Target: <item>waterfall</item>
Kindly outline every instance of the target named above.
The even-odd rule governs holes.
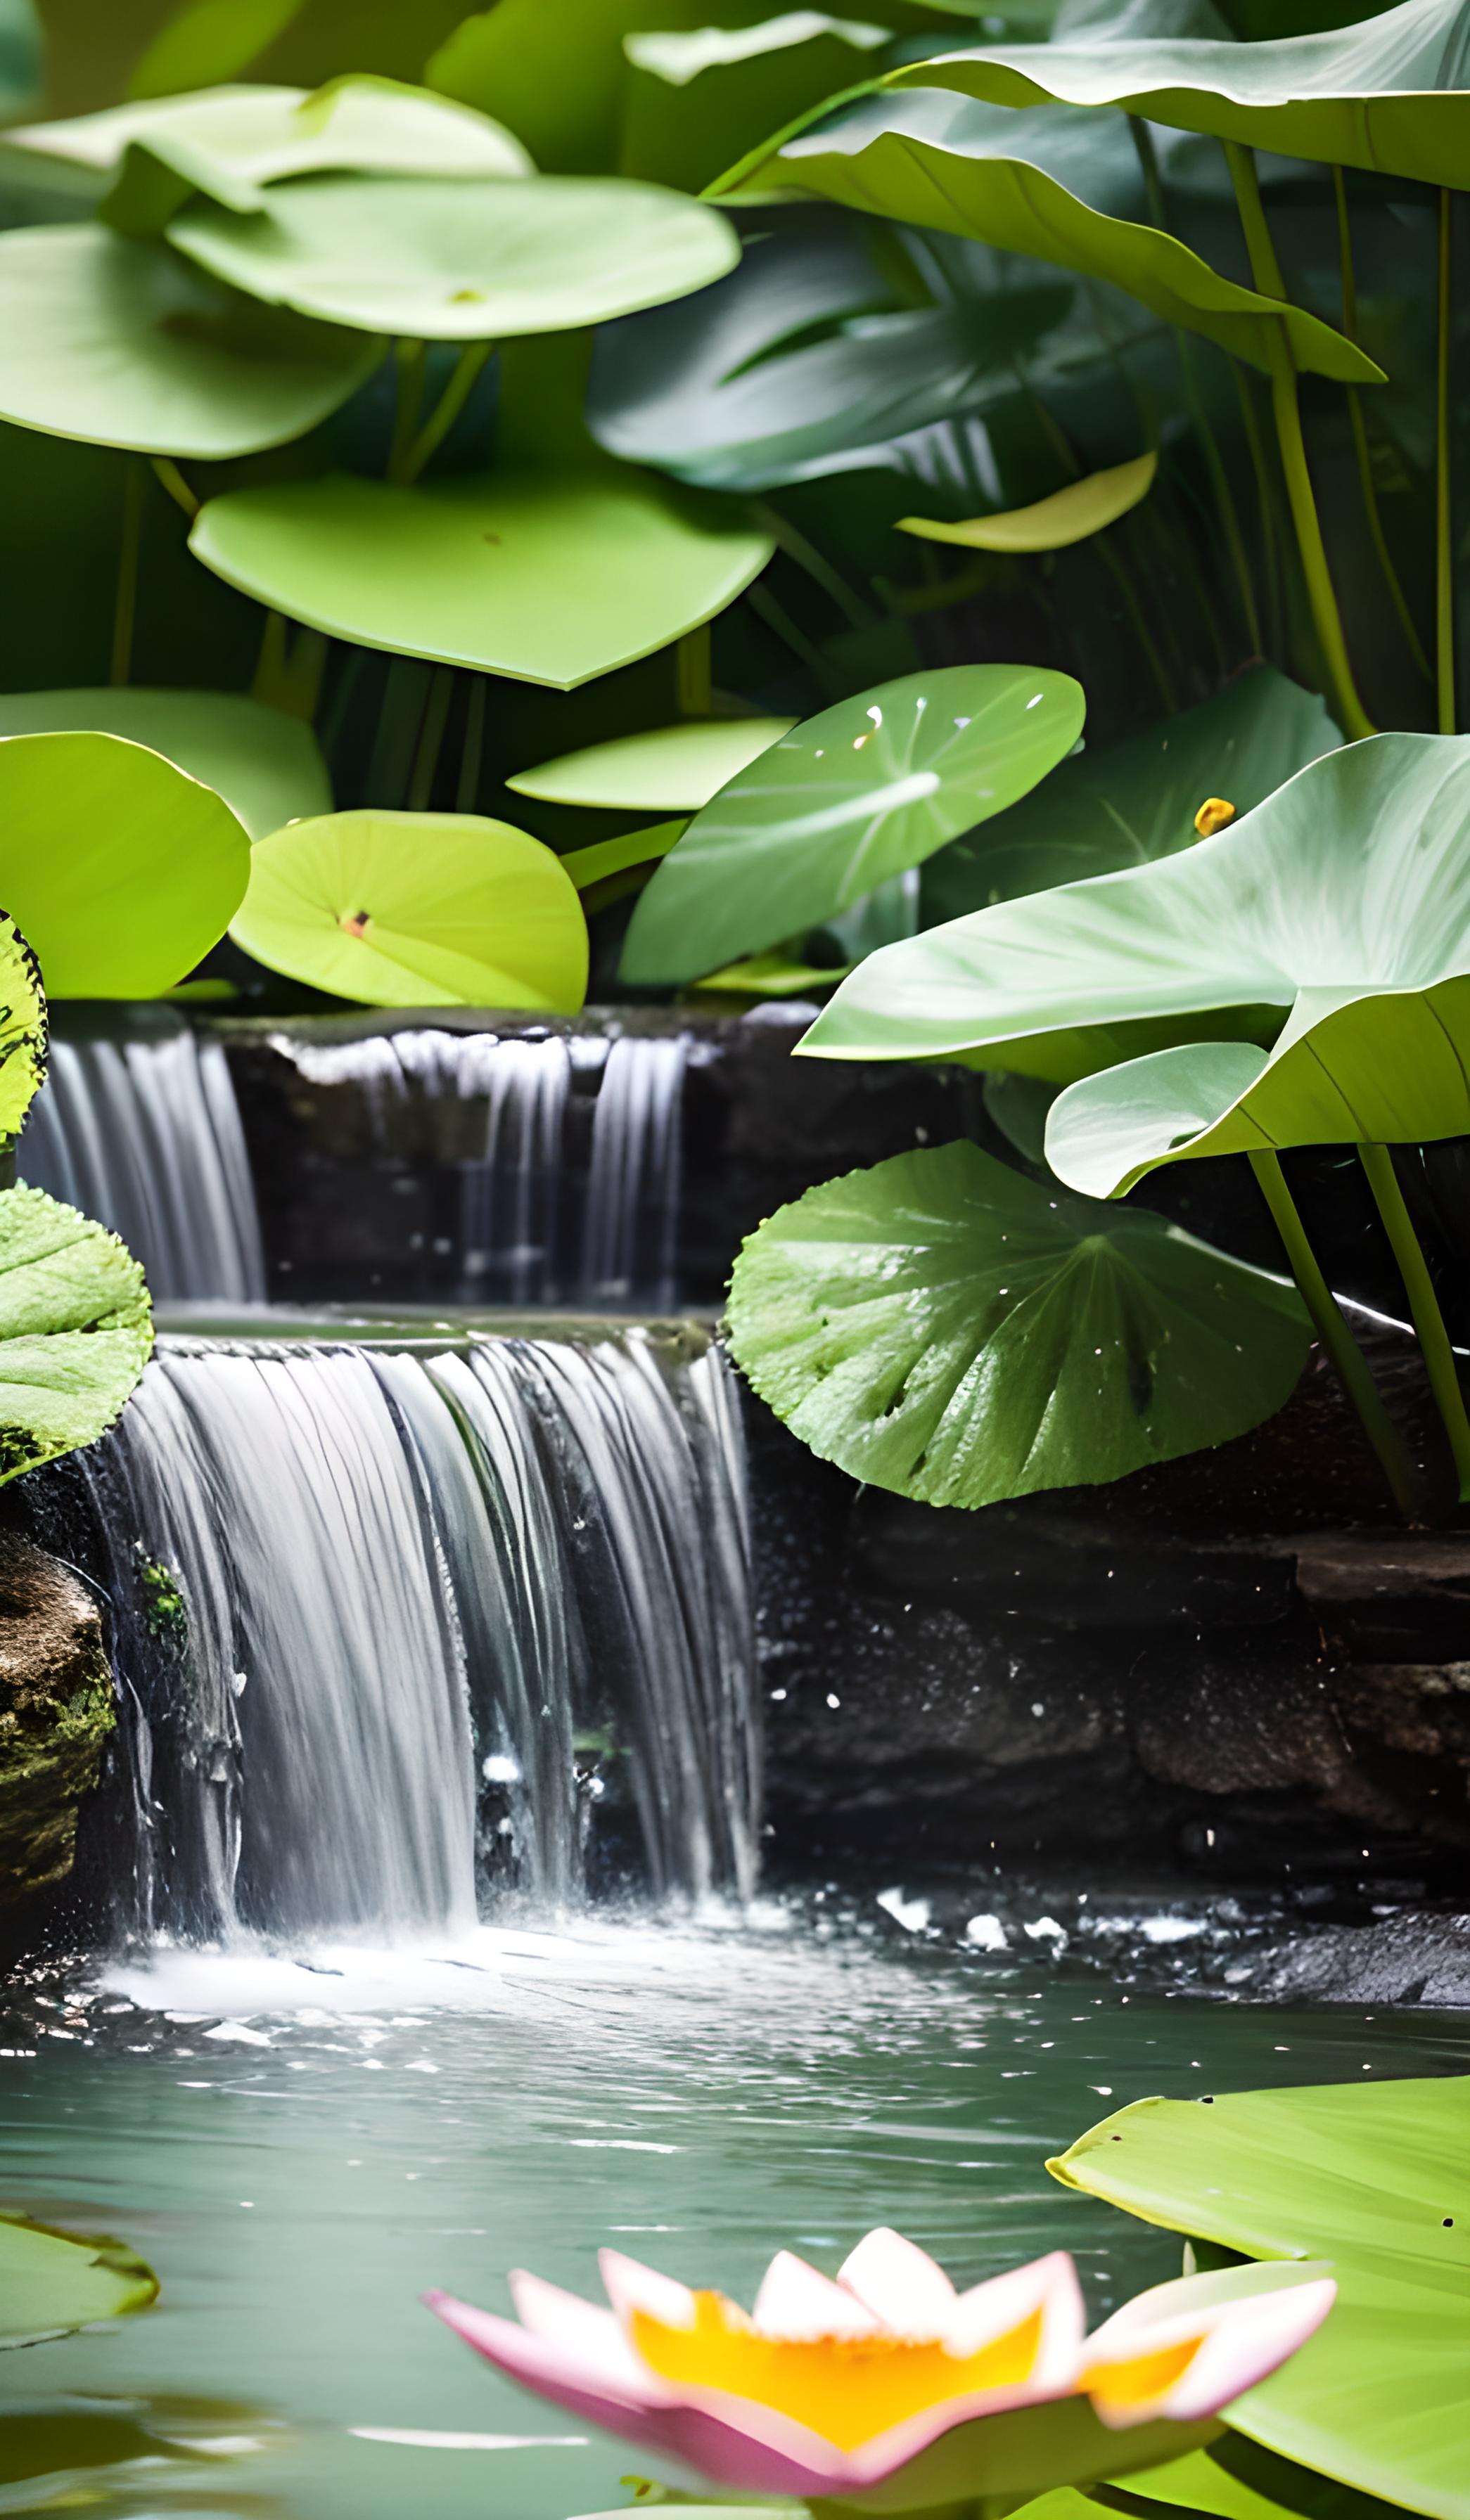
[[[183,1028],[165,1039],[52,1043],[49,1077],[28,1117],[18,1156],[20,1178],[97,1218],[119,1235],[144,1266],[154,1294],[161,1300],[264,1301],[266,1290],[264,1262],[249,1159],[224,1050]]]
[[[483,1102],[486,1117],[479,1151],[458,1159],[458,1292],[465,1304],[566,1305],[599,1310],[668,1311],[677,1305],[684,1087],[693,1048],[690,1036],[500,1036],[425,1026],[329,1043],[288,1031],[272,1035],[272,1045],[312,1086],[358,1090],[380,1147],[410,1102]]]
[[[755,1885],[758,1772],[743,1455],[732,1379],[720,1354],[697,1332],[654,1333],[631,1325],[618,1334],[561,1341],[467,1336],[412,1347],[166,1338],[116,1432],[80,1460],[111,1595],[131,1778],[133,1842],[124,1901],[131,1926],[207,1937],[245,1928],[289,1936],[335,1929],[406,1939],[468,1929],[482,1902],[509,1890],[543,1908],[576,1902],[621,1828],[641,1842],[642,1873],[655,1895],[695,1899]]]

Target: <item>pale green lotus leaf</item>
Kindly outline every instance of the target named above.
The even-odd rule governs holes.
[[[0,895],[33,947],[50,998],[149,998],[184,978],[222,936],[246,889],[251,842],[223,798],[153,750],[106,733],[63,732],[12,736],[0,742]]]
[[[615,877],[651,863],[667,853],[687,826],[684,817],[678,817],[561,855],[562,867],[581,893]]]
[[[931,925],[1015,897],[1176,854],[1197,841],[1196,813],[1211,795],[1230,801],[1243,817],[1309,763],[1342,742],[1322,699],[1264,664],[1246,670],[1212,698],[1113,744],[1086,747],[1060,766],[1043,788],[929,861],[923,872],[923,918]]]
[[[355,392],[379,362],[385,344],[354,332],[303,321],[225,289],[160,246],[123,238],[96,224],[17,229],[0,236],[0,418],[49,434],[154,454],[220,461],[283,444],[316,428]]]
[[[1033,788],[1072,748],[1081,729],[1085,706],[1080,687],[1067,675],[1027,666],[942,667],[881,685],[819,714],[778,741],[696,816],[638,902],[622,954],[621,978],[640,985],[686,981],[791,939],[859,900]]]
[[[911,517],[898,519],[897,529],[923,540],[971,549],[1013,554],[1040,554],[1066,548],[1100,533],[1139,504],[1151,488],[1157,472],[1157,454],[1151,453],[1088,475],[1027,507],[954,522]]]
[[[1050,108],[1027,114],[1007,113],[945,89],[937,73],[945,66],[924,63],[937,78],[913,92],[886,86],[746,160],[711,190],[721,200],[823,198],[862,211],[953,233],[1113,284],[1169,322],[1206,337],[1267,374],[1283,328],[1298,368],[1346,382],[1382,382],[1383,373],[1360,348],[1315,317],[1223,278],[1168,231],[1112,215],[1068,186],[1080,163],[1075,119]]]
[[[141,1268],[114,1234],[39,1190],[20,1187],[0,1193],[0,1484],[98,1439],[117,1418],[147,1364],[153,1341],[151,1309]],[[27,2303],[21,2314],[27,2329],[34,2314]],[[105,2306],[87,2315],[108,2316]]]
[[[1143,2099],[1093,2128],[1049,2167],[1062,2182],[1154,2223],[1261,2260],[1330,2258],[1339,2288],[1337,2305],[1323,2329],[1274,2375],[1229,2408],[1230,2428],[1309,2469],[1436,2520],[1466,2520],[1470,2512],[1470,2188],[1465,2133],[1470,2117],[1470,2079],[1460,2076],[1221,2095],[1209,2102]]]
[[[237,943],[269,968],[347,999],[383,1006],[472,1005],[576,1012],[585,997],[588,935],[575,887],[555,853],[513,826],[476,816],[361,810],[296,824],[256,844],[252,856],[249,892],[230,931]]]
[[[977,1065],[1012,1067],[1068,1084],[1121,1059],[1186,1043],[1253,1042],[1270,1053],[1256,1086],[1240,1075],[1274,1143],[1412,1142],[1470,1133],[1470,1086],[1460,1055],[1470,1036],[1470,739],[1393,734],[1325,753],[1241,820],[1171,858],[1003,903],[882,951],[858,968],[813,1026],[803,1048],[829,1057],[935,1057],[968,1052]],[[1211,1151],[1202,1138],[1179,1150]]]
[[[850,966],[827,968],[804,964],[779,952],[748,958],[712,972],[691,985],[698,990],[710,993],[781,1000],[812,997],[835,984]]]
[[[333,800],[326,765],[311,727],[244,696],[203,692],[121,688],[26,692],[0,697],[0,737],[62,731],[94,731],[145,745],[222,797],[253,840],[292,820],[330,812]]]
[[[658,812],[666,815],[690,813],[710,803],[726,784],[794,728],[795,719],[756,717],[721,721],[688,721],[615,740],[552,759],[506,779],[513,791],[547,801],[609,809]]]
[[[902,85],[943,86],[1010,108],[1051,100],[1083,107],[1116,106],[1163,124],[1212,134],[1271,152],[1458,188],[1470,185],[1470,11],[1466,0],[1407,0],[1352,26],[1246,44],[1195,39],[1113,41],[1105,35],[1036,47],[986,46],[913,64],[892,74]]]
[[[207,200],[191,203],[168,223],[168,241],[195,262],[250,296],[327,322],[416,338],[475,340],[577,329],[681,296],[722,277],[740,258],[736,231],[718,211],[650,184],[531,176],[512,183],[386,176],[367,184],[325,174],[272,189],[262,209],[244,217]]]
[[[1151,1211],[1111,1208],[1059,1192],[961,1143],[903,1155],[821,1186],[778,1212],[745,1242],[734,1269],[727,1318],[734,1354],[756,1389],[812,1451],[865,1481],[929,1504],[974,1508],[1040,1489],[1107,1481],[1245,1432],[1285,1403],[1311,1342],[1308,1316],[1295,1290],[1200,1243]]]
[[[0,911],[0,1144],[14,1140],[47,1072],[48,1029],[44,988],[34,954],[12,919]]]
[[[669,644],[724,609],[766,565],[773,544],[728,509],[694,493],[611,466],[575,473],[500,472],[399,488],[347,475],[230,492],[206,504],[193,525],[189,547],[215,574],[299,622],[356,643],[569,690]]]
[[[150,2306],[161,2288],[152,2271],[129,2250],[112,2239],[86,2238],[8,2215],[0,2217],[0,2347],[26,2345]],[[0,1271],[7,1267],[5,1241],[0,1238]],[[8,1281],[0,1276],[0,1303],[4,1302]],[[0,1219],[4,1214],[6,1192],[0,1200]]]

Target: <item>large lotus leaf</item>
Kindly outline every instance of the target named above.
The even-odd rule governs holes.
[[[221,796],[253,840],[291,820],[330,812],[333,801],[326,765],[311,727],[241,695],[125,688],[56,690],[0,696],[0,738],[44,732],[90,731],[112,735],[148,747]]]
[[[152,1316],[141,1268],[114,1234],[39,1190],[21,1187],[0,1193],[0,1483],[96,1440],[115,1420],[143,1371],[152,1348]]]
[[[771,746],[693,820],[639,900],[622,954],[621,978],[642,985],[689,980],[782,941],[853,905],[891,878],[916,866],[955,834],[1015,803],[1066,756],[1080,735],[1085,710],[1081,690],[1069,676],[1028,666],[943,667],[886,683],[818,714]]]
[[[246,889],[251,846],[235,815],[217,794],[150,749],[108,734],[70,732],[14,736],[0,742],[0,901],[8,905],[34,949],[51,998],[147,998],[180,981],[221,937]]]
[[[1241,2433],[1227,2430],[1209,2448],[1126,2479],[1106,2495],[1114,2513],[1122,2506],[1136,2520],[1171,2520],[1173,2513],[1201,2512],[1213,2520],[1398,2520],[1402,2508],[1272,2452]],[[1056,2514],[1056,2520],[1100,2520],[1099,2502],[1073,2515]]]
[[[890,38],[890,26],[811,9],[773,10],[770,17],[752,26],[704,25],[691,31],[635,31],[623,38],[626,61],[620,157],[620,172],[700,192],[744,153],[805,112],[869,74]]]
[[[583,1000],[587,973],[587,932],[576,890],[554,852],[510,825],[475,816],[356,811],[293,825],[255,845],[248,894],[231,930],[235,941],[268,968],[343,997],[387,1007],[457,1004],[576,1012]]]
[[[1171,858],[1000,904],[885,950],[855,971],[803,1045],[825,1057],[931,1057],[969,1051],[978,1065],[1015,1067],[1067,1083],[1129,1056],[1186,1043],[1275,1042],[1262,1078],[1269,1125],[1283,1143],[1378,1138],[1411,1142],[1470,1132],[1470,1087],[1455,1042],[1469,1043],[1470,949],[1470,739],[1391,734],[1324,754],[1241,820]],[[1090,1027],[1108,1034],[1101,1052],[1087,1038]]]
[[[1322,700],[1265,665],[1251,668],[1211,699],[1112,745],[1082,750],[1060,766],[1042,791],[936,856],[923,871],[925,923],[932,924],[1046,888],[1168,857],[1196,843],[1195,814],[1211,795],[1229,800],[1243,817],[1302,768],[1342,742]]]
[[[762,199],[815,196],[857,209],[960,235],[1115,285],[1170,323],[1202,335],[1266,373],[1283,324],[1299,368],[1346,382],[1382,382],[1382,372],[1355,344],[1299,307],[1287,307],[1222,277],[1167,231],[1111,214],[1070,186],[1086,177],[1073,116],[1051,107],[1020,115],[933,85],[911,92],[883,89],[751,159],[712,189],[722,197]],[[1106,153],[1099,154],[1102,200],[1115,182]]]
[[[1467,2167],[1470,2079],[1451,2078],[1223,2095],[1209,2102],[1141,2100],[1095,2127],[1050,2167],[1061,2181],[1152,2222],[1261,2259],[1329,2258],[1339,2284],[1338,2303],[1323,2329],[1272,2378],[1230,2407],[1230,2427],[1295,2461],[1438,2520],[1465,2520],[1470,2511],[1470,2177]]]
[[[14,1140],[46,1074],[48,1036],[45,994],[36,959],[26,940],[9,917],[0,911],[0,1144]]]
[[[631,77],[624,41],[647,32],[743,29],[776,17],[781,0],[496,0],[496,6],[467,18],[431,57],[425,77],[431,87],[498,115],[521,137],[539,165],[556,172],[614,171],[621,161],[624,106]],[[942,28],[945,18],[974,16],[967,3],[957,11],[950,0],[890,0],[870,8],[834,0],[831,15],[880,22],[896,32]]]
[[[1137,506],[1151,489],[1157,471],[1157,455],[1152,452],[1080,478],[1042,499],[1020,508],[953,522],[912,517],[898,519],[898,529],[919,538],[955,547],[1017,555],[1035,555],[1068,548],[1102,531]]]
[[[131,104],[72,119],[24,127],[7,136],[7,146],[119,178],[104,213],[117,226],[154,233],[195,189],[242,212],[261,206],[261,188],[280,180],[327,170],[472,177],[520,176],[533,169],[515,138],[485,116],[422,90],[387,80],[348,76],[316,93],[288,87],[215,87],[203,93]]]
[[[1345,28],[1245,44],[1191,39],[1117,41],[1098,36],[1037,48],[990,46],[914,64],[891,74],[903,85],[942,86],[1005,106],[1026,107],[1047,99],[1084,107],[1119,106],[1164,124],[1214,134],[1287,156],[1348,165],[1459,189],[1470,183],[1470,0],[1404,0],[1402,5]]]
[[[245,217],[206,200],[189,205],[168,223],[169,242],[218,278],[263,301],[331,322],[412,338],[471,340],[575,329],[684,295],[723,276],[739,259],[738,238],[719,212],[655,186],[591,179],[531,177],[506,183],[388,176],[364,185],[348,177],[319,176],[271,191],[264,208]]]
[[[724,721],[689,721],[618,739],[550,760],[510,777],[504,784],[515,792],[558,803],[673,815],[692,812],[710,803],[725,785],[794,728],[793,719],[758,717]]]
[[[694,493],[609,467],[575,473],[501,472],[400,489],[347,475],[232,492],[206,504],[194,523],[190,549],[219,576],[299,622],[356,643],[569,690],[673,642],[725,608],[763,568],[773,551],[769,538]]]
[[[866,260],[829,231],[810,253],[800,234],[753,237],[739,270],[699,297],[602,331],[596,342],[586,417],[593,435],[609,452],[712,489],[761,489],[893,461],[896,441],[959,410],[973,413],[988,380],[1013,392],[1015,364],[1070,313],[1074,293],[1067,285],[1009,288],[975,302],[896,311],[855,312],[886,293]],[[834,326],[827,338],[782,344],[808,325]]]
[[[97,225],[57,225],[19,230],[0,236],[0,417],[50,434],[155,454],[221,461],[286,443],[310,430],[344,404],[378,364],[384,343],[277,311],[221,287],[163,248],[116,236]]]
[[[157,2298],[160,2283],[150,2269],[128,2249],[109,2238],[89,2238],[55,2230],[18,2217],[0,2215],[0,2347],[29,2344],[149,2306]]]
[[[1282,1406],[1303,1369],[1311,1334],[1296,1292],[1206,1246],[1147,1210],[1118,1210],[1057,1192],[962,1143],[903,1155],[821,1186],[774,1215],[744,1245],[733,1274],[728,1315],[733,1351],[757,1391],[812,1450],[860,1479],[930,1504],[974,1508],[1042,1488],[1104,1482],[1244,1432]]]

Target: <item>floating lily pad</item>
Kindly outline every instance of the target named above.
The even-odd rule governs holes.
[[[1210,2103],[1144,2099],[1101,2122],[1048,2167],[1064,2182],[1156,2224],[1259,2259],[1330,2258],[1340,2290],[1326,2326],[1274,2376],[1229,2408],[1230,2427],[1293,2461],[1437,2520],[1467,2520],[1470,2508],[1470,2188],[1465,2144],[1470,2079],[1451,2078],[1220,2095]]]
[[[323,320],[410,338],[473,340],[575,329],[681,296],[718,279],[739,260],[737,234],[716,210],[650,185],[542,176],[497,184],[386,176],[366,186],[346,177],[304,178],[268,195],[268,206],[243,217],[211,202],[197,202],[169,222],[168,241],[217,278],[260,300]]]
[[[259,842],[253,853],[249,893],[230,930],[237,943],[268,968],[345,998],[384,1006],[472,1005],[575,1012],[583,1002],[587,971],[587,934],[576,890],[554,852],[512,826],[476,816],[354,811],[298,824]]]
[[[1342,739],[1321,698],[1264,664],[1247,670],[1210,699],[1112,745],[1088,746],[1061,765],[1038,792],[930,860],[923,871],[923,909],[928,926],[1027,894],[1171,856],[1196,843],[1198,809],[1213,794],[1229,800],[1242,818],[1313,759],[1339,746]]]
[[[85,2237],[53,2229],[18,2217],[2,2216],[0,2228],[0,2347],[28,2344],[150,2306],[160,2292],[158,2278],[142,2260],[114,2239]],[[4,1242],[0,1239],[0,1271],[8,1266]],[[0,1302],[4,1301],[8,1279],[0,1275]],[[39,1199],[40,1193],[25,1192],[24,1199]]]
[[[511,790],[543,800],[620,810],[648,810],[669,815],[694,811],[710,802],[725,785],[791,730],[797,721],[787,718],[753,718],[727,721],[686,722],[601,743],[520,772],[505,782]]]
[[[1105,1482],[1242,1433],[1283,1405],[1306,1363],[1311,1330],[1295,1290],[1214,1250],[1148,1211],[1117,1209],[1058,1193],[963,1143],[899,1156],[819,1187],[778,1212],[746,1241],[734,1267],[728,1312],[732,1349],[756,1389],[812,1451],[870,1483],[928,1504],[973,1508],[1048,1487]]]
[[[151,1309],[141,1268],[114,1234],[41,1191],[20,1186],[0,1195],[0,1486],[32,1467],[95,1441],[116,1419],[147,1363],[153,1341]],[[63,2280],[58,2298],[66,2298],[65,2270],[55,2262]],[[23,2305],[21,2318],[31,2326],[31,2307]],[[110,2315],[105,2304],[86,2317]],[[0,2271],[9,2272],[0,2249]],[[0,2287],[8,2309],[9,2287]],[[55,2324],[80,2323],[65,2317]]]
[[[243,696],[128,688],[28,692],[0,697],[0,737],[58,731],[90,731],[116,736],[154,750],[223,798],[253,839],[296,819],[330,812],[333,802],[327,769],[313,731],[303,723]]]
[[[1470,25],[1466,0],[1404,0],[1404,4],[1329,31],[1253,42],[1114,38],[1109,32],[1038,46],[989,45],[916,63],[891,75],[903,85],[949,88],[1007,107],[1027,107],[1046,98],[1081,107],[1113,106],[1181,129],[1209,133],[1278,153],[1460,189],[1470,183],[1470,95],[1465,86],[1466,40]]]
[[[611,467],[573,474],[503,472],[399,488],[347,476],[229,493],[207,504],[193,525],[190,549],[218,575],[292,618],[352,642],[568,690],[662,648],[725,608],[765,565],[773,544],[725,509],[693,493]]]
[[[1111,161],[1080,154],[1072,128],[1079,117],[1049,109],[1031,113],[1006,112],[946,91],[954,63],[924,63],[935,75],[914,93],[886,86],[748,159],[712,189],[719,198],[763,200],[817,196],[870,213],[947,231],[1115,285],[1167,321],[1205,337],[1267,373],[1283,328],[1300,369],[1357,383],[1383,382],[1383,373],[1355,343],[1300,307],[1288,306],[1220,276],[1172,234],[1137,220],[1116,216],[1070,187],[1090,177],[1106,202],[1115,184]]]
[[[0,1145],[15,1138],[47,1072],[48,1033],[44,989],[34,954],[13,921],[0,911]]]
[[[354,393],[381,358],[384,343],[270,309],[219,286],[163,248],[115,235],[97,225],[60,225],[15,230],[0,237],[0,417],[50,434],[156,454],[222,461],[288,442],[319,425]]]
[[[998,553],[1038,554],[1069,547],[1101,532],[1139,504],[1151,487],[1157,471],[1157,457],[1153,452],[1073,482],[1049,497],[1026,507],[955,522],[910,517],[898,520],[898,529],[923,540]]]
[[[223,934],[245,891],[251,856],[246,832],[221,797],[151,750],[108,734],[80,732],[16,736],[0,741],[0,901],[8,905],[33,947],[51,998],[149,998],[183,978]]]
[[[624,950],[620,976],[636,984],[687,981],[789,939],[857,901],[1030,790],[1070,751],[1081,729],[1085,705],[1079,686],[1067,675],[1028,667],[965,665],[906,676],[836,705],[779,740],[701,812],[657,873],[637,906]]]

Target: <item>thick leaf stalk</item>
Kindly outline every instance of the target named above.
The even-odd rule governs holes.
[[[1456,677],[1455,660],[1450,417],[1451,298],[1452,281],[1452,195],[1443,188],[1439,197],[1439,229],[1437,352],[1436,656],[1439,732],[1450,736],[1456,732]]]
[[[1451,1344],[1421,1245],[1416,1235],[1388,1148],[1366,1142],[1358,1147],[1359,1155],[1402,1278],[1431,1386],[1453,1455],[1461,1502],[1470,1502],[1470,1423]]]
[[[1375,733],[1357,692],[1315,503],[1301,418],[1298,373],[1284,327],[1278,330],[1270,350],[1272,408],[1289,502],[1315,629],[1325,656],[1339,717],[1351,742]],[[1256,284],[1261,292],[1286,303],[1286,289],[1265,217],[1253,152],[1237,143],[1224,143]]]
[[[1346,388],[1355,450],[1369,533],[1382,575],[1416,666],[1427,682],[1431,677],[1431,667],[1387,541],[1374,478],[1360,390],[1354,385]],[[1349,340],[1358,341],[1356,284],[1345,181],[1342,168],[1334,167],[1333,174],[1338,222],[1344,331]]]
[[[1420,1519],[1423,1501],[1420,1480],[1401,1435],[1391,1421],[1369,1369],[1318,1264],[1275,1152],[1262,1149],[1248,1157],[1282,1240],[1297,1286],[1384,1473],[1399,1511],[1406,1522]]]

